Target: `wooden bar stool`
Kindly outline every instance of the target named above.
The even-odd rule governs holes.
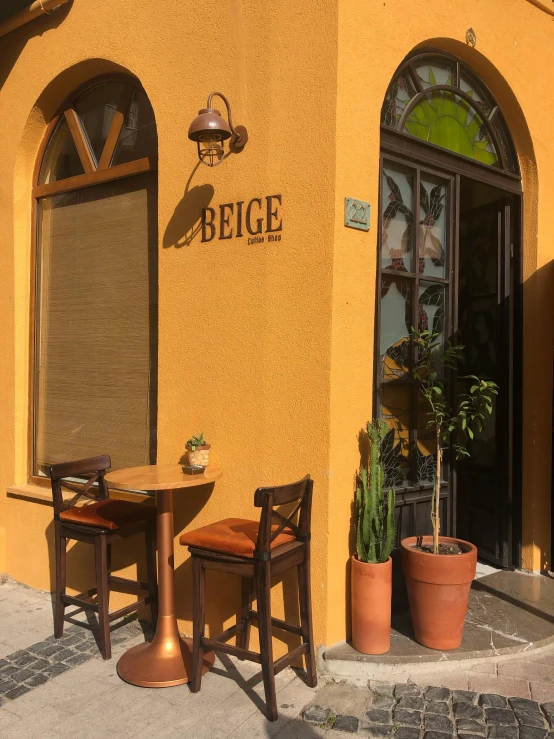
[[[96,457],[50,465],[50,470],[54,507],[56,567],[56,581],[54,627],[54,637],[60,639],[63,635],[66,606],[73,605],[96,612],[99,620],[101,653],[104,659],[111,659],[110,622],[136,611],[143,605],[150,605],[154,621],[157,613],[156,546],[156,509],[152,506],[122,500],[110,499],[108,489],[104,479],[105,471],[111,467],[111,457],[104,455]],[[68,539],[94,544],[97,586],[77,596],[66,595],[66,547]],[[144,532],[146,540],[148,583],[111,575],[111,543]],[[136,592],[147,591],[149,596],[109,614],[109,594],[111,585],[119,585]],[[62,487],[76,494],[68,501],[63,499]],[[75,505],[83,497],[95,501],[79,507]],[[98,596],[96,603],[89,600],[94,595]],[[82,484],[78,478],[87,478]]]
[[[272,721],[278,719],[274,676],[301,655],[305,655],[308,686],[316,687],[317,679],[312,623],[310,576],[310,536],[313,481],[307,476],[300,481],[284,486],[256,489],[253,505],[262,509],[260,521],[229,518],[184,534],[180,538],[180,543],[188,546],[192,557],[194,598],[193,607],[193,669],[191,679],[191,692],[199,692],[201,685],[203,657],[205,651],[220,651],[261,664],[263,676],[268,718]],[[243,603],[241,620],[217,636],[210,638],[205,637],[205,569],[211,569],[241,575],[243,579]],[[297,567],[301,626],[297,626],[272,617],[270,600],[271,578],[292,568]],[[273,662],[272,625],[301,637],[302,644]],[[252,620],[256,620],[259,628],[260,654],[249,650],[249,633]],[[274,507],[297,502],[294,510],[286,517]],[[252,583],[256,588],[257,611],[252,610]],[[237,646],[225,643],[236,635]]]

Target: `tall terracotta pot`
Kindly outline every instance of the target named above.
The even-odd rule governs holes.
[[[456,555],[438,555],[414,550],[418,537],[408,537],[401,542],[403,571],[405,575],[412,621],[416,639],[421,644],[427,647],[440,650],[456,649],[461,644],[471,585],[475,575],[477,558],[477,548],[469,542],[447,537],[440,537],[440,542],[458,544],[464,553]],[[423,537],[423,545],[432,544],[432,536]]]
[[[382,654],[390,650],[391,607],[392,589],[392,561],[390,557],[386,562],[375,564],[361,562],[352,555],[351,562],[351,593],[352,615],[352,642],[355,649],[365,654]]]

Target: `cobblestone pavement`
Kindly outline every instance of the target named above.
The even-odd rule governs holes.
[[[193,695],[186,684],[166,689],[145,689],[126,684],[116,674],[117,661],[123,652],[146,638],[139,622],[119,623],[112,631],[112,660],[102,661],[93,632],[78,626],[68,626],[62,640],[53,640],[51,596],[0,577],[0,739],[96,739],[111,738],[162,739],[309,739],[355,735],[373,739],[533,739],[554,739],[554,647],[525,653],[516,659],[486,661],[472,666],[458,663],[456,672],[429,671],[402,684],[370,683],[370,688],[321,681],[316,689],[308,688],[293,669],[288,668],[276,676],[279,721],[270,724],[264,716],[264,692],[259,666],[220,655],[213,670],[203,678],[201,692]],[[467,691],[470,668],[482,681],[474,691]],[[518,698],[504,698],[516,689],[520,691]]]
[[[554,702],[543,703],[519,697],[509,698],[495,694],[456,690],[440,687],[423,687],[412,684],[398,684],[378,683],[371,681],[369,689],[356,688],[342,684],[327,685],[320,690],[317,696],[303,712],[303,717],[306,722],[333,735],[337,732],[363,735],[369,739],[448,739],[452,737],[463,739],[543,739],[554,737]]]

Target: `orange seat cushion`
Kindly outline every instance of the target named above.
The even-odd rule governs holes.
[[[259,521],[236,518],[228,518],[183,534],[180,538],[180,544],[245,557],[253,557],[254,550],[257,542],[259,526]],[[271,549],[290,542],[295,541],[295,535],[286,527],[271,543]],[[276,523],[272,527],[272,531],[279,527]]]
[[[65,522],[113,530],[142,521],[148,521],[156,518],[156,510],[153,506],[116,499],[109,499],[78,507],[73,507],[60,513],[60,519]]]

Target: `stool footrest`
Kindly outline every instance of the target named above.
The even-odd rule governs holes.
[[[227,644],[223,642],[219,642],[216,640],[203,637],[201,643],[204,650],[209,651],[207,650],[221,651],[237,657],[241,659],[245,659],[256,663],[261,664],[261,655],[255,652],[235,646]]]
[[[64,593],[61,597],[62,602],[66,605],[74,605],[79,607],[83,609],[87,609],[92,610],[98,613],[98,602],[92,602],[81,597],[70,596]],[[86,596],[86,593],[82,594],[82,595]],[[95,591],[93,594],[96,594],[96,588]]]
[[[280,619],[272,617],[271,622],[273,626],[297,635],[302,636],[302,631],[301,627],[294,625],[288,623]],[[248,612],[251,619],[259,620],[259,616],[257,611],[252,610]]]
[[[109,616],[109,622],[113,621],[135,611],[139,608],[150,604],[152,599],[150,595],[136,602],[130,604],[113,612]]]
[[[238,622],[240,623],[235,624],[214,637],[211,637],[211,640],[218,642],[224,643],[228,641],[232,637],[236,635],[237,631],[243,627],[243,622]]]
[[[285,655],[284,656],[273,662],[273,670],[274,674],[277,674],[292,663],[293,661],[297,659],[304,654],[308,653],[309,649],[309,645],[306,642]]]
[[[109,575],[108,580],[109,584],[119,585],[138,590],[148,591],[149,589],[148,583],[141,581],[137,581],[125,578],[119,576]]]

